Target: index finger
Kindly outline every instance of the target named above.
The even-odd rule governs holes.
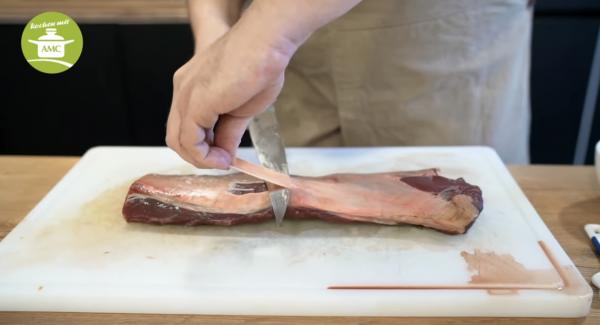
[[[189,120],[182,120],[181,123],[179,138],[179,143],[182,148],[188,155],[192,157],[195,166],[199,168],[209,168],[228,169],[231,164],[232,158],[230,154],[224,149],[214,146],[208,144],[204,128],[200,127],[194,121],[187,119]]]

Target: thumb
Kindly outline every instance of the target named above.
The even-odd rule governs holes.
[[[221,115],[215,128],[214,142],[214,146],[222,148],[231,155],[231,162],[235,157],[236,151],[241,141],[243,135],[252,117],[238,117],[226,114],[227,115]]]
[[[218,122],[215,128],[214,141],[214,145],[223,149],[231,155],[232,161],[235,157],[236,151],[241,141],[241,139],[249,123],[253,116],[263,111],[274,102],[282,88],[283,82],[283,74],[276,81],[273,85],[264,90],[237,109],[228,114],[220,115]]]

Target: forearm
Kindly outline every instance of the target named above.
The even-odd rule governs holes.
[[[243,25],[247,33],[254,33],[253,37],[260,41],[266,42],[273,46],[278,47],[282,43],[297,48],[315,31],[324,25],[344,14],[362,0],[254,0],[244,14],[238,25]]]
[[[187,3],[189,16],[194,36],[197,51],[205,48],[226,33],[231,27],[238,20],[240,16],[243,0],[188,0]]]

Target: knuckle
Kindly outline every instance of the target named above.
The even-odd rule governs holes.
[[[165,142],[168,147],[172,149],[175,149],[175,145],[174,145],[172,137],[171,137],[167,135],[165,138]]]
[[[264,53],[257,66],[257,73],[261,75],[264,78],[270,81],[279,79],[286,67],[289,61],[289,57],[285,55],[278,51],[271,50]]]
[[[182,134],[184,133],[180,132],[178,137],[178,141],[182,148],[188,149],[188,143],[187,138]]]
[[[176,89],[177,88],[180,86],[183,75],[183,71],[182,68],[177,69],[174,74],[172,79],[173,85]]]
[[[206,163],[199,162],[197,160],[194,162],[194,166],[198,168],[208,168],[211,167],[205,164]]]
[[[197,151],[196,146],[197,145],[201,143],[203,139],[201,139],[196,135],[194,133],[188,132],[187,133],[181,132],[178,139],[180,145],[190,152],[195,152]]]

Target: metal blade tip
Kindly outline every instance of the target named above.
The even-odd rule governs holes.
[[[271,192],[270,195],[271,200],[275,217],[276,223],[279,227],[281,225],[286,213],[288,200],[288,190],[284,189]]]

